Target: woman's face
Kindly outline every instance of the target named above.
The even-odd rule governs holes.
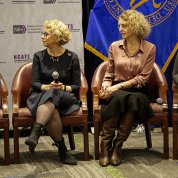
[[[44,47],[48,47],[49,48],[51,46],[58,45],[58,43],[54,35],[52,34],[51,33],[48,28],[44,27],[43,31],[41,36],[43,44]]]
[[[126,39],[132,36],[136,36],[135,35],[132,31],[128,26],[126,21],[120,18],[118,22],[118,27],[121,35],[123,39]]]

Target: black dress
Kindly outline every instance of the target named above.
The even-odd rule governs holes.
[[[80,85],[80,67],[79,60],[77,54],[66,49],[64,53],[58,58],[57,59],[59,60],[52,60],[46,49],[45,49],[34,54],[32,70],[32,82],[30,90],[28,99],[27,100],[27,105],[33,116],[36,116],[36,113],[38,106],[44,104],[47,100],[51,100],[60,113],[60,114],[65,115],[69,114],[79,109],[80,105],[80,101],[78,100],[76,96],[78,92]],[[53,79],[52,75],[53,71],[57,71],[59,74],[59,81],[66,85],[70,85],[72,89],[72,93],[56,89],[51,89],[46,91],[42,91],[41,88],[42,84],[47,84],[52,83]]]

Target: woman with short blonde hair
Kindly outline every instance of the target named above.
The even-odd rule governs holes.
[[[62,22],[57,20],[49,20],[51,21],[46,21],[45,20],[44,25],[48,30],[49,28],[50,33],[54,35],[58,41],[59,43],[59,45],[64,45],[70,41],[71,39],[71,35],[70,31],[66,25]]]
[[[63,22],[56,20],[45,21],[41,38],[43,45],[46,49],[39,51],[34,54],[32,69],[32,80],[30,92],[29,96],[27,100],[27,105],[29,109],[32,114],[36,119],[33,128],[29,137],[25,140],[25,144],[29,146],[29,150],[33,152],[37,144],[41,134],[44,127],[47,129],[48,133],[53,140],[58,149],[59,158],[63,164],[77,165],[77,161],[67,149],[64,141],[63,134],[63,128],[61,119],[61,115],[66,115],[72,113],[80,108],[80,101],[78,101],[76,94],[78,93],[80,85],[80,67],[78,55],[73,52],[63,47],[64,44],[68,43],[71,38],[70,32],[67,26]]]

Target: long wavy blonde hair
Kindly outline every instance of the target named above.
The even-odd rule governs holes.
[[[125,11],[119,16],[118,21],[121,17],[122,20],[126,21],[127,26],[137,35],[141,38],[145,38],[145,37],[149,36],[149,35],[151,31],[151,27],[148,21],[145,16],[141,13],[135,10],[127,10]]]

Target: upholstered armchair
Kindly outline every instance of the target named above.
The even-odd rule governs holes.
[[[4,146],[4,157],[5,163],[7,166],[10,162],[10,158],[9,143],[9,126],[8,109],[8,99],[7,101],[8,92],[6,84],[1,74],[0,75],[0,128],[4,130],[3,131],[2,134],[3,132]]]
[[[168,121],[167,102],[167,98],[166,94],[167,90],[167,83],[164,75],[158,65],[155,62],[154,67],[152,73],[149,80],[149,86],[153,103],[149,103],[153,109],[155,113],[154,117],[149,119],[146,123],[144,123],[145,127],[145,131],[147,146],[147,148],[151,148],[152,146],[150,127],[149,128],[150,123],[155,124],[160,124],[162,128],[163,136],[163,157],[167,160],[169,156],[168,135]],[[107,61],[100,64],[95,71],[94,76],[93,74],[92,82],[91,86],[93,94],[93,112],[94,132],[94,143],[95,155],[95,159],[99,159],[99,139],[101,128],[100,130],[101,123],[100,116],[99,111],[100,113],[100,106],[99,91],[101,87],[105,72],[106,71]],[[163,105],[158,104],[153,101],[158,98],[162,98],[163,100]]]
[[[16,163],[19,163],[19,127],[32,127],[35,120],[35,119],[31,114],[28,108],[27,107],[26,101],[28,96],[29,89],[30,89],[32,70],[32,62],[25,64],[19,68],[14,77],[11,89],[11,91],[13,99],[13,112],[12,123],[13,127],[14,143],[14,158]],[[73,134],[73,126],[80,125],[82,129],[83,136],[84,150],[84,160],[89,160],[89,155],[88,134],[88,114],[87,103],[86,94],[88,90],[88,85],[85,77],[83,72],[81,70],[81,84],[79,93],[78,98],[82,101],[82,105],[78,111],[74,112],[69,115],[64,116],[65,118],[66,119],[62,119],[63,125],[64,126],[69,126],[71,132],[69,134],[69,140],[71,148],[71,149],[75,149],[75,146]]]

